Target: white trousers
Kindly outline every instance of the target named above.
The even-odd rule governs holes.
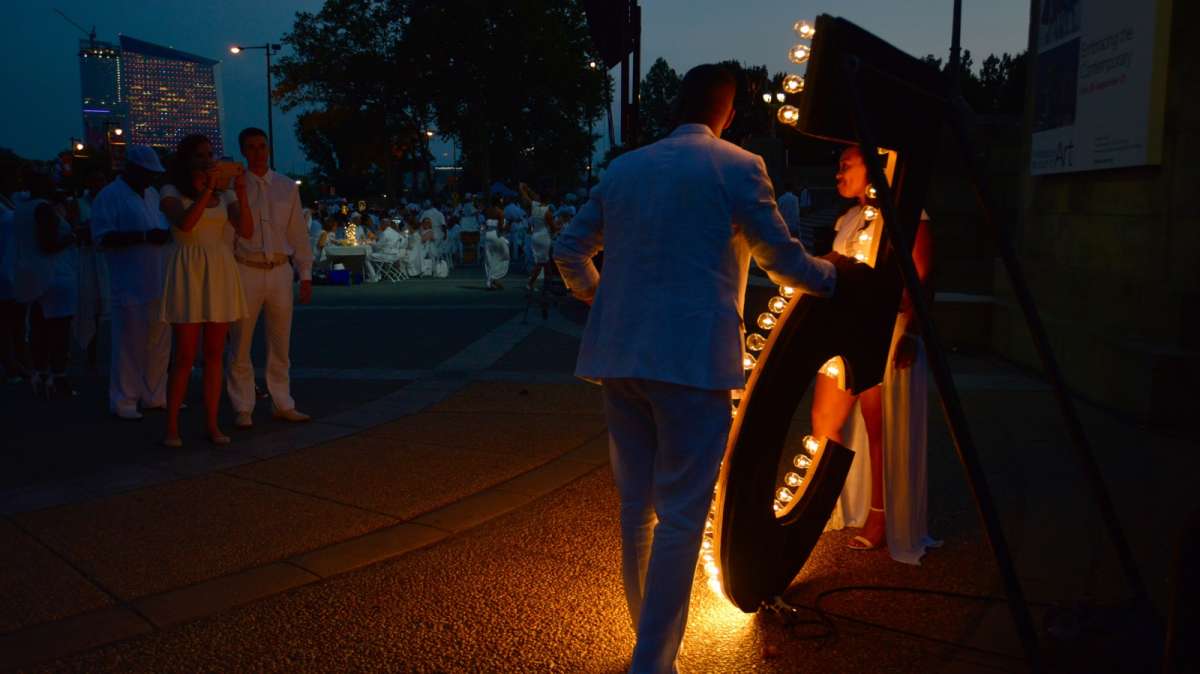
[[[686,627],[689,600],[706,519],[731,423],[729,393],[638,379],[611,379],[604,382],[605,409],[610,437],[611,463],[621,503],[622,572],[629,613],[638,637],[630,671],[636,673],[672,673]]]
[[[275,408],[282,410],[295,409],[295,403],[290,394],[290,336],[293,313],[293,273],[291,265],[285,264],[269,270],[255,268],[238,263],[246,299],[247,317],[230,325],[230,340],[232,353],[227,371],[227,390],[235,412],[251,413],[255,405],[255,369],[250,357],[254,333],[260,314],[265,314],[266,372],[267,388]]]
[[[136,411],[140,403],[142,407],[164,407],[166,403],[166,387],[171,348],[171,325],[161,320],[161,298],[149,302],[111,306],[111,351],[109,399],[111,412]]]

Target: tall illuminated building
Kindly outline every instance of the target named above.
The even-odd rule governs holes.
[[[126,136],[128,142],[173,150],[182,138],[192,133],[201,133],[210,138],[215,156],[223,155],[222,122],[217,69],[218,61],[121,35],[119,72],[121,99],[128,112]]]
[[[88,145],[98,147],[105,144],[107,134],[123,125],[126,113],[122,89],[123,79],[121,53],[117,45],[107,42],[82,38],[79,43],[79,53],[83,137]]]

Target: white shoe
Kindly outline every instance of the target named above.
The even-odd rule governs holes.
[[[142,413],[135,409],[119,409],[114,410],[113,414],[119,418],[125,420],[141,420],[143,417]]]
[[[240,412],[237,413],[234,425],[236,429],[249,429],[253,427],[253,422],[251,412]]]
[[[285,420],[291,422],[305,422],[311,420],[310,416],[293,408],[289,410],[283,410],[275,409],[273,414],[274,418]]]

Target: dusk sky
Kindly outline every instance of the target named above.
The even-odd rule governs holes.
[[[0,27],[0,40],[10,55],[0,75],[0,89],[6,92],[9,102],[0,109],[0,145],[29,158],[48,158],[67,145],[68,138],[81,135],[80,92],[77,47],[81,33],[52,11],[56,7],[87,28],[95,24],[98,39],[114,42],[120,33],[221,60],[220,74],[225,106],[224,127],[227,148],[240,128],[253,125],[265,127],[263,58],[260,50],[233,57],[227,49],[233,43],[259,44],[280,38],[291,29],[296,11],[317,11],[322,0],[231,2],[164,0],[154,3],[129,0],[57,0],[51,2],[13,3]],[[944,57],[948,51],[952,0],[861,0],[815,1],[643,0],[643,70],[661,55],[679,72],[699,63],[734,58],[749,64],[766,64],[771,72],[789,69],[786,53],[795,40],[789,26],[797,19],[828,13],[849,19],[916,56],[931,53]],[[989,53],[1022,51],[1026,46],[1029,5],[1025,0],[965,0],[963,45],[973,53],[977,64]],[[275,112],[277,166],[280,171],[303,172],[309,167],[292,133],[294,117]]]

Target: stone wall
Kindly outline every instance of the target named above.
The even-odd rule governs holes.
[[[1188,32],[1200,15],[1200,3],[1174,2],[1167,84],[1164,155],[1162,165],[1035,177],[1028,175],[1029,117],[1023,134],[1024,162],[1016,236],[1018,252],[1067,380],[1081,396],[1146,422],[1178,425],[1200,402],[1193,383],[1200,373],[1200,230],[1200,164],[1192,159],[1200,155],[1200,101],[1189,85],[1200,77],[1200,63]],[[1037,359],[1005,276],[997,266],[993,344],[1001,354],[1036,367]]]

